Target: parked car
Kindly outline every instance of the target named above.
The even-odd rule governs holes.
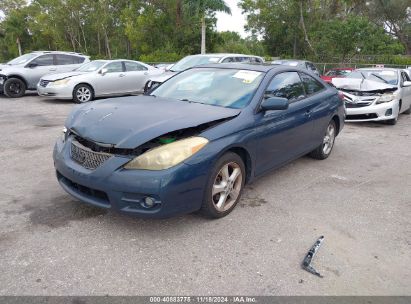
[[[319,76],[326,82],[331,83],[333,78],[339,78],[344,77],[350,73],[354,70],[356,69],[352,68],[334,68],[329,70],[325,73],[326,74]]]
[[[239,201],[244,185],[272,169],[277,168],[307,153],[317,159],[326,159],[331,154],[335,139],[344,126],[344,109],[343,102],[336,89],[304,70],[290,67],[243,64],[226,65],[212,64],[188,69],[171,78],[147,95],[135,96],[104,100],[74,108],[68,117],[62,137],[57,140],[53,155],[58,180],[63,189],[79,200],[97,206],[144,217],[164,217],[201,210],[207,217],[220,218],[230,213]]]
[[[162,74],[163,71],[141,62],[128,60],[96,60],[86,64],[71,72],[58,74],[47,75],[41,78],[37,86],[37,91],[40,96],[51,97],[57,99],[67,99],[75,101],[77,103],[82,103],[90,101],[97,97],[120,95],[124,95],[136,93],[142,93],[146,82],[149,77]]]
[[[53,73],[58,73],[72,71],[84,63],[89,62],[89,57],[82,54],[70,52],[44,51],[39,51],[26,54],[12,60],[3,65],[0,65],[0,91],[3,91],[6,96],[14,98],[23,96],[27,90],[35,90],[37,84],[42,76]]]
[[[187,56],[171,66],[169,66],[166,72],[160,76],[151,78],[146,83],[144,92],[147,92],[155,86],[159,85],[171,77],[182,71],[192,67],[205,64],[218,63],[264,63],[264,59],[261,57],[252,55],[236,54],[231,54],[205,54],[193,55]]]
[[[333,85],[343,93],[344,97],[347,114],[346,121],[384,121],[392,125],[396,124],[400,113],[411,114],[411,80],[405,70],[385,68],[362,68],[352,72],[344,78],[334,78],[332,81]]]
[[[313,73],[318,76],[320,76],[320,74],[318,70],[314,64],[312,62],[303,60],[298,60],[290,59],[288,60],[275,60],[271,62],[271,64],[284,65],[305,69]]]

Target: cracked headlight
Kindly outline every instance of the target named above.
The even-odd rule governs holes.
[[[376,104],[379,104],[389,102],[395,99],[396,95],[394,94],[385,94],[381,96],[377,99]]]
[[[202,149],[208,142],[207,138],[199,137],[191,137],[152,149],[135,158],[124,166],[125,169],[161,170],[167,169],[182,162]]]
[[[63,79],[52,82],[53,86],[59,86],[67,84],[70,80],[70,78],[65,78],[67,79]]]

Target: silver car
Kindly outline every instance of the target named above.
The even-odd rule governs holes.
[[[214,54],[210,53],[211,54],[202,54],[186,56],[176,63],[169,67],[165,73],[158,77],[154,77],[149,79],[146,84],[144,89],[145,93],[154,87],[159,85],[176,74],[182,71],[192,67],[204,64],[221,63],[264,63],[264,59],[261,57],[252,55],[221,53]]]
[[[37,91],[40,96],[50,97],[56,99],[63,99],[72,100],[77,103],[82,103],[90,101],[97,97],[133,94],[142,92],[145,84],[149,77],[160,75],[163,71],[141,62],[128,60],[123,60],[96,60],[82,66],[72,72],[66,73],[47,75],[41,78],[37,86]]]
[[[383,121],[392,125],[396,124],[400,113],[411,114],[411,80],[405,70],[386,68],[364,68],[353,71],[344,78],[332,78],[332,84],[341,91],[344,97],[346,112],[346,121]]]
[[[27,90],[35,90],[37,84],[42,76],[52,73],[60,73],[74,70],[83,64],[90,61],[88,56],[82,54],[70,52],[46,51],[39,51],[25,54],[12,60],[7,63],[0,66],[0,92],[4,92],[6,96],[15,98],[23,96]]]

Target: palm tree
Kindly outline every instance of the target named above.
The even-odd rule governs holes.
[[[200,16],[201,20],[201,54],[205,54],[206,50],[206,24],[205,19],[207,15],[213,12],[223,12],[231,15],[231,10],[224,0],[185,0],[185,5],[190,13],[197,16]]]

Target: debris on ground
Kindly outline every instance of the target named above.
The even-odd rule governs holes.
[[[313,259],[316,253],[320,247],[324,239],[324,236],[320,236],[313,246],[311,248],[305,257],[302,264],[302,268],[307,271],[319,277],[323,278],[323,276],[311,266],[312,259]]]

